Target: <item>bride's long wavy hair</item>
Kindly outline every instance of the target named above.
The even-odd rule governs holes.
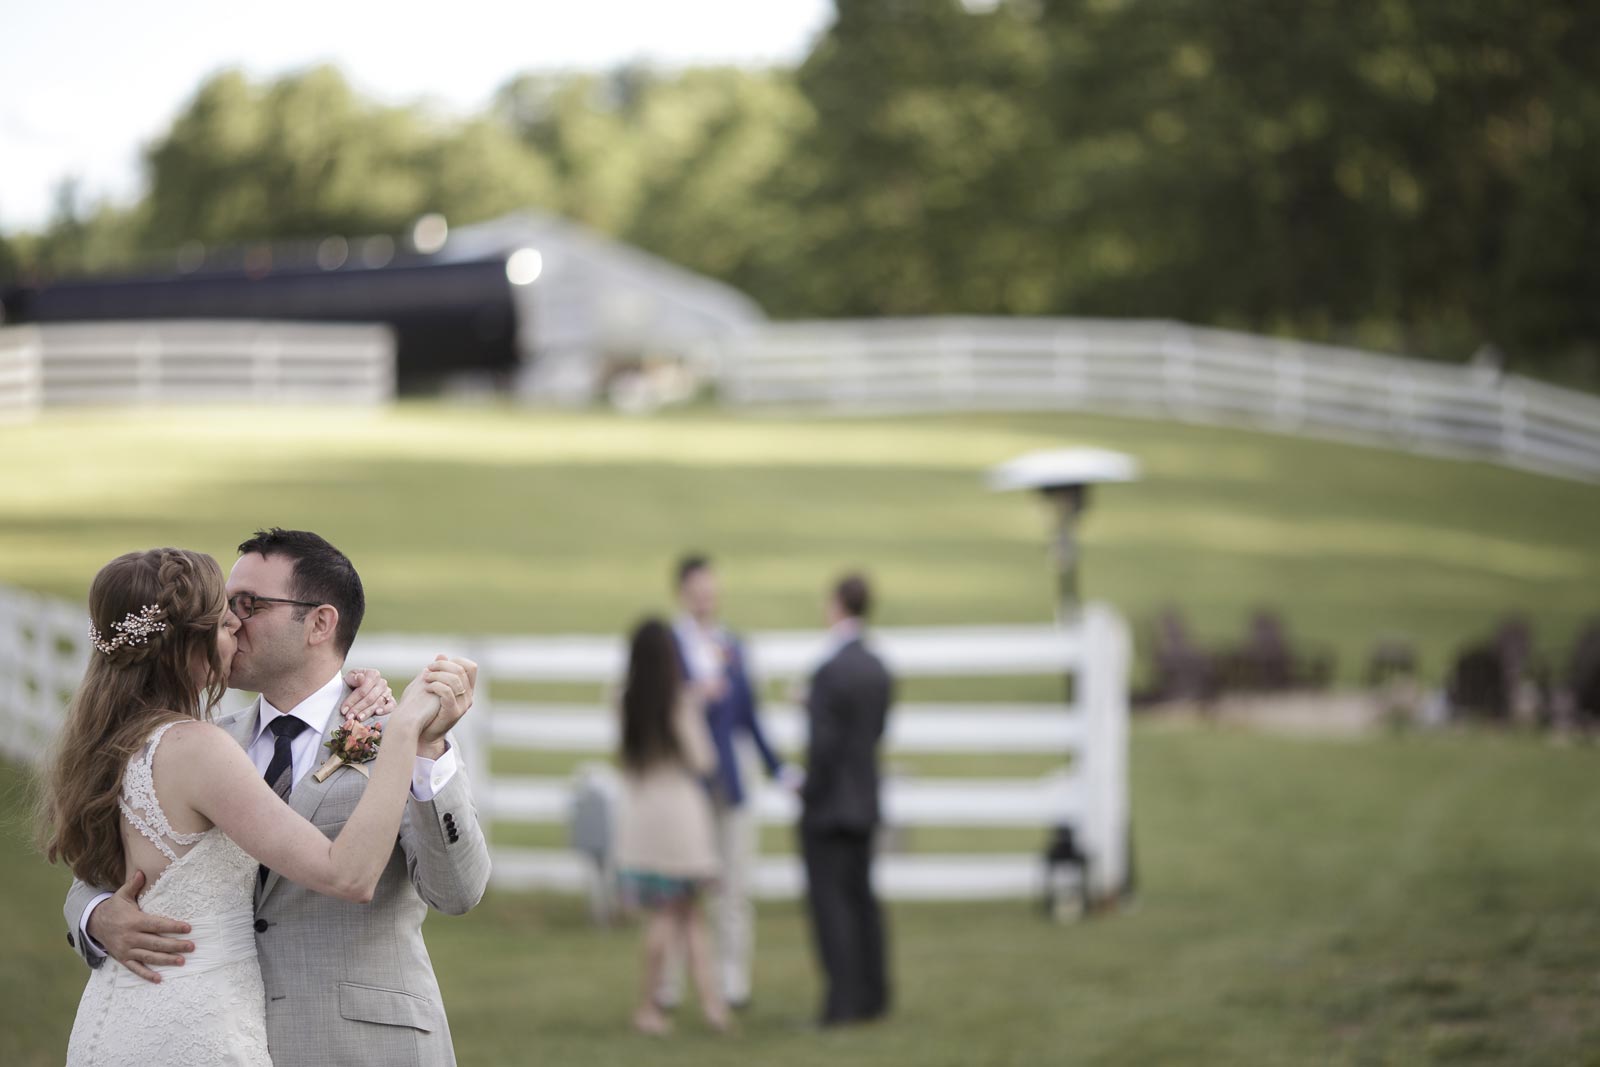
[[[217,634],[227,603],[220,565],[209,555],[176,548],[159,548],[120,556],[100,569],[88,593],[91,628],[112,651],[91,645],[88,665],[73,698],[41,788],[39,842],[51,862],[63,861],[87,884],[110,887],[122,883],[125,869],[118,802],[126,766],[156,727],[167,721],[208,718],[224,691],[227,673],[218,651]],[[144,640],[114,640],[129,629],[125,621],[153,605],[166,629],[148,633]]]

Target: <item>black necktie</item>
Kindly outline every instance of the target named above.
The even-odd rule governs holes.
[[[293,768],[292,743],[295,737],[308,728],[308,724],[295,716],[284,714],[269,723],[268,728],[275,736],[274,752],[264,776],[266,782],[280,798],[287,802],[294,782]],[[258,882],[264,885],[269,869],[262,865],[258,869]]]
[[[293,785],[292,758],[292,743],[295,737],[308,728],[308,724],[293,715],[281,715],[267,726],[275,736],[274,752],[264,776],[266,782],[281,799],[287,800]]]

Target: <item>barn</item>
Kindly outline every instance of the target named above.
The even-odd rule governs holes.
[[[400,242],[386,235],[355,239],[332,235],[316,241],[209,250],[187,245],[167,268],[111,276],[71,278],[14,287],[4,295],[7,324],[210,319],[383,323],[395,334],[397,386],[408,394],[455,387],[498,389],[537,400],[584,403],[645,368],[671,366],[697,380],[712,372],[727,349],[766,321],[760,307],[736,289],[554,216],[524,212],[449,231],[436,216]]]

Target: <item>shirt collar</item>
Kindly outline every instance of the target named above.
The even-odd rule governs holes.
[[[830,659],[847,645],[862,638],[863,628],[861,620],[854,618],[844,618],[831,626],[827,632],[826,649],[823,660]]]
[[[718,644],[723,643],[725,630],[719,623],[714,622],[708,625],[703,625],[691,615],[681,614],[674,625],[681,638],[703,641]]]
[[[287,712],[278,710],[263,696],[260,700],[261,710],[256,733],[251,744],[265,732],[273,721],[284,715],[292,715],[308,725],[318,736],[323,731],[336,701],[344,688],[342,671]]]

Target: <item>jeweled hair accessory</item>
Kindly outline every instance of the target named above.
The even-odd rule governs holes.
[[[88,631],[88,635],[95,648],[108,656],[123,647],[137,647],[147,643],[151,635],[163,632],[168,629],[168,624],[157,619],[164,611],[158,604],[149,604],[137,612],[130,612],[122,621],[112,623],[110,628],[114,635],[108,640],[104,639],[91,620]]]

